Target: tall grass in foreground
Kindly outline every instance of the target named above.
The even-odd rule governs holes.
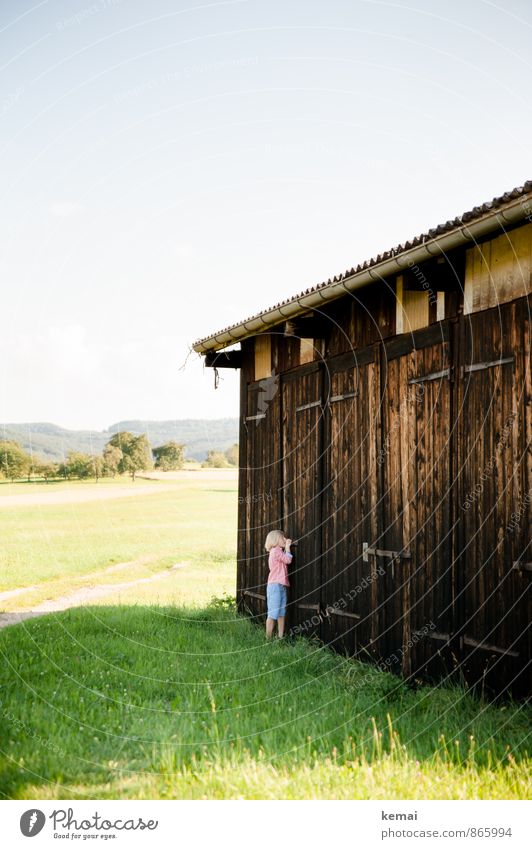
[[[0,793],[7,798],[528,798],[532,788],[530,749],[531,708],[521,704],[488,705],[457,688],[409,688],[400,679],[303,640],[266,643],[261,630],[232,611],[213,606],[203,609],[148,606],[99,606],[36,619],[0,632],[2,699]]]

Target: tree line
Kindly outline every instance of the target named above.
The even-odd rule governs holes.
[[[58,463],[31,457],[17,441],[0,440],[0,477],[10,480],[40,478],[45,480],[62,479],[96,479],[127,474],[134,480],[137,473],[155,468],[164,471],[171,471],[184,468],[184,445],[171,441],[152,449],[146,434],[136,436],[126,431],[115,433],[104,447],[102,454],[92,455],[76,451],[69,452],[65,460]],[[238,464],[238,446],[235,445],[223,452],[210,451],[203,466],[220,467]]]

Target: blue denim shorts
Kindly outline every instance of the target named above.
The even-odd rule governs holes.
[[[284,617],[286,614],[287,592],[286,586],[276,583],[267,583],[267,604],[268,610],[267,614],[268,618],[276,620],[280,617]]]

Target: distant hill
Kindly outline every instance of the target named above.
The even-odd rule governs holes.
[[[127,430],[135,435],[146,434],[153,448],[171,440],[185,444],[185,457],[200,460],[205,459],[208,450],[224,450],[238,441],[238,418],[226,418],[213,420],[197,419],[189,419],[165,421],[144,421],[136,420],[117,422],[104,431],[70,430],[49,423],[7,424],[0,428],[0,439],[13,440],[21,444],[24,449],[51,461],[62,461],[70,451],[80,451],[86,453],[100,453],[107,442],[116,432]]]

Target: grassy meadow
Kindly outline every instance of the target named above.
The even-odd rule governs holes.
[[[0,629],[0,797],[20,799],[111,798],[273,798],[404,799],[529,798],[532,790],[531,709],[524,703],[489,704],[457,687],[411,687],[388,673],[341,656],[305,639],[266,642],[262,629],[237,614],[227,597],[235,588],[236,482],[211,475],[143,483],[154,490],[123,498],[105,497],[105,481],[100,501],[29,504],[2,505],[2,496],[16,490],[0,488],[1,562],[0,611],[23,611],[44,600],[100,584],[110,591],[95,602]],[[30,485],[17,485],[17,493],[41,491]],[[144,581],[115,591],[113,583]],[[97,484],[72,485],[72,493]],[[2,598],[16,588],[22,592]]]
[[[183,604],[193,599],[198,603],[234,588],[237,480],[216,480],[216,473],[208,473],[203,479],[181,479],[162,482],[155,480],[83,482],[34,485],[30,484],[0,485],[0,520],[2,531],[2,544],[0,552],[0,592],[23,587],[33,587],[22,595],[0,600],[0,608],[5,611],[15,610],[87,585],[148,577],[181,562],[191,567],[182,577],[188,588],[181,598]],[[40,496],[43,503],[19,506],[15,504],[2,508],[2,496],[22,496],[26,493]],[[46,505],[47,494],[71,493],[73,502]],[[102,494],[99,500],[78,503],[74,500],[81,490],[88,490],[90,495],[95,489]],[[128,497],[107,497],[107,490],[114,490],[122,488]],[[147,488],[154,492],[130,496],[130,492]],[[122,563],[129,564],[123,574],[115,568]],[[163,586],[162,595],[169,598]]]

